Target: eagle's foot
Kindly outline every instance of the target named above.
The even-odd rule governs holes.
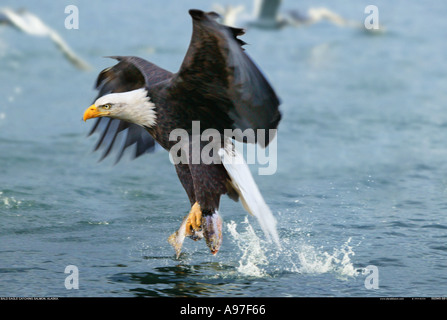
[[[185,229],[185,235],[193,239],[194,240],[199,240],[203,237],[202,228],[202,212],[199,204],[196,201],[192,207],[188,216],[187,217]]]

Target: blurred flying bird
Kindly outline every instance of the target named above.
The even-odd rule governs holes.
[[[339,15],[324,7],[310,8],[306,13],[296,10],[291,10],[280,13],[280,7],[282,0],[254,0],[253,16],[241,15],[242,22],[238,21],[238,17],[244,10],[244,6],[235,6],[237,7],[228,6],[214,5],[214,10],[221,15],[221,23],[229,26],[233,26],[240,23],[244,24],[248,27],[267,29],[278,29],[287,26],[297,26],[308,25],[323,21],[328,21],[339,26],[361,26],[358,23],[344,19]]]
[[[73,52],[73,51],[57,32],[45,24],[40,18],[24,9],[14,11],[14,10],[7,8],[0,8],[0,26],[2,24],[11,26],[22,32],[33,36],[50,38],[56,46],[62,53],[76,68],[84,70],[90,69],[89,65]]]

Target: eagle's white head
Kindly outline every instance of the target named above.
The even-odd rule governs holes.
[[[147,89],[142,88],[131,91],[119,93],[111,93],[100,97],[85,111],[83,119],[85,121],[92,118],[103,117],[108,117],[122,120],[148,128],[153,127],[156,123],[157,116],[156,118],[155,104],[151,102],[149,97],[147,95]]]

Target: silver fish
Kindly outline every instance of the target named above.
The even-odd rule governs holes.
[[[203,234],[205,238],[207,246],[208,246],[212,254],[215,255],[219,250],[222,243],[222,225],[223,223],[221,218],[217,211],[211,215],[202,216],[202,224]]]

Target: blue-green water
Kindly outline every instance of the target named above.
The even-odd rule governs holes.
[[[382,33],[370,34],[361,29],[337,27],[327,23],[275,31],[248,30],[243,39],[249,43],[247,51],[267,75],[282,100],[283,119],[278,132],[278,166],[275,175],[254,177],[276,217],[283,247],[281,251],[266,241],[255,219],[247,215],[240,204],[224,199],[220,211],[224,221],[224,241],[218,256],[211,256],[204,242],[185,241],[184,252],[178,261],[166,239],[180,224],[190,205],[165,151],[157,152],[132,161],[127,158],[114,167],[112,159],[98,163],[99,154],[91,153],[95,140],[85,138],[92,124],[81,122],[82,113],[95,96],[93,85],[98,72],[114,62],[101,57],[111,55],[139,55],[171,71],[178,70],[192,35],[188,8],[212,9],[211,1],[32,1],[2,0],[1,6],[26,7],[56,29],[78,53],[94,67],[92,71],[84,72],[74,69],[47,39],[34,38],[0,25],[0,296],[120,296],[252,296],[256,297],[313,296],[445,296],[447,292],[447,65],[446,60],[447,4],[440,1],[321,1],[284,1],[283,8],[325,6],[348,18],[363,23],[365,6],[373,3],[379,8]],[[65,5],[78,5],[80,21],[78,30],[64,29]],[[79,269],[79,289],[66,290],[64,269],[73,264]],[[366,289],[362,270],[369,265],[377,266],[379,289]],[[243,3],[251,11],[251,0],[220,3]]]

